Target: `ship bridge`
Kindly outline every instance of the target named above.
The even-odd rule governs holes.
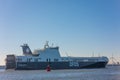
[[[56,47],[52,47],[51,45],[51,48],[48,44],[48,41],[44,46],[44,48],[42,49],[38,49],[34,51],[34,54],[39,54],[39,56],[37,57],[41,58],[42,61],[47,61],[45,60],[51,61],[60,60],[61,57],[59,51],[59,47],[58,46]]]

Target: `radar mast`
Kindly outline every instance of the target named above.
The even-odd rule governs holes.
[[[44,48],[49,48],[49,43],[48,45],[49,41],[46,41],[46,45],[45,43]]]

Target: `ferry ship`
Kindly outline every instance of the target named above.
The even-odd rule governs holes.
[[[49,65],[52,70],[61,69],[74,69],[91,68],[105,68],[107,63],[108,63],[108,58],[103,56],[101,57],[61,57],[59,50],[59,49],[58,45],[57,47],[49,46],[47,41],[47,43],[45,44],[43,49],[40,49],[34,50],[33,54],[32,52],[27,44],[24,44],[21,46],[23,51],[23,55],[19,56],[15,56],[14,54],[12,55],[7,55],[6,60],[6,69],[24,70],[45,70],[48,65]]]

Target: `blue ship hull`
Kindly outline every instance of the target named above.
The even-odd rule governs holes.
[[[21,62],[17,63],[15,70],[16,69],[17,70],[45,70],[49,64],[52,70],[61,69],[75,69],[90,68],[105,68],[105,67],[107,63],[108,62],[79,62],[79,66],[72,66],[68,65],[71,63],[67,62],[26,62],[28,63],[24,62]]]

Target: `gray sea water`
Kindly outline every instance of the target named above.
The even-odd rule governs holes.
[[[87,69],[71,70],[51,70],[53,71],[48,72],[45,70],[10,70],[0,69],[0,80],[120,80],[120,66],[107,66],[106,68],[98,69]]]

